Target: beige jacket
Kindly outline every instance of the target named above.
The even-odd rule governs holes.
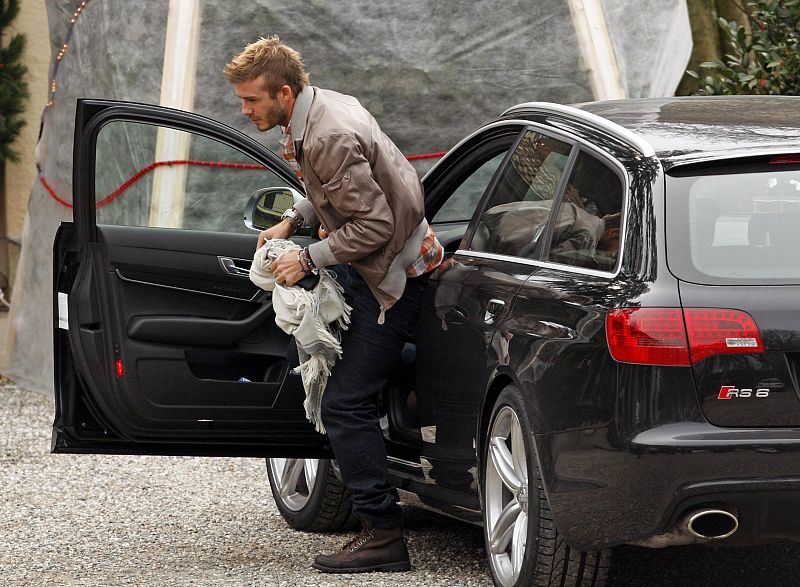
[[[329,238],[309,246],[310,256],[318,268],[348,262],[363,277],[383,309],[389,309],[403,293],[406,281],[405,269],[419,255],[428,227],[424,214],[423,192],[416,171],[390,139],[381,131],[375,119],[355,98],[315,87],[306,87],[298,97],[298,104],[308,110],[304,123],[296,124],[294,113],[292,119],[292,134],[297,140],[299,131],[302,141],[298,156],[307,193],[307,201],[295,206],[309,225],[319,221],[329,234]]]

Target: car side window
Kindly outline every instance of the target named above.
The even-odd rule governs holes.
[[[459,222],[468,223],[494,174],[504,158],[508,149],[508,148],[484,162],[463,181],[452,193],[432,219],[432,223]]]
[[[546,259],[553,262],[601,270],[611,270],[616,265],[620,244],[620,234],[623,199],[622,182],[618,174],[602,161],[581,150],[576,159],[563,194],[560,200]]]
[[[469,247],[472,250],[507,255],[533,258],[534,252],[546,226],[571,149],[570,145],[530,130],[520,141],[511,156],[509,163],[502,172],[477,225]]]
[[[98,134],[95,155],[95,200],[97,224],[177,228],[207,231],[253,233],[243,225],[243,214],[250,197],[257,189],[265,187],[287,187],[287,182],[255,160],[226,144],[197,134],[143,123],[115,120],[104,126]]]

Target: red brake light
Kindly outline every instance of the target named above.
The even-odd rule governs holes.
[[[707,308],[686,308],[684,312],[686,323],[692,363],[696,363],[709,356],[720,354],[762,353],[764,349],[758,328],[750,315],[742,311],[738,310]]]
[[[621,362],[641,364],[689,366],[690,362],[686,333],[682,314],[680,308],[629,308],[610,310],[606,320],[606,333],[610,352],[614,359]]]
[[[628,308],[609,311],[606,321],[606,333],[610,352],[613,358],[620,362],[640,364],[686,366],[697,363],[708,356],[723,354],[764,353],[764,347],[756,323],[746,311],[712,308],[686,308],[682,311],[677,308]]]
[[[800,155],[786,155],[782,156],[778,156],[774,157],[769,160],[769,164],[793,164],[800,163]]]
[[[124,374],[124,368],[123,363],[121,359],[116,359],[115,362],[115,371],[118,378],[122,378]]]

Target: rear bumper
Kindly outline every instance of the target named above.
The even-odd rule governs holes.
[[[609,427],[537,436],[545,485],[558,529],[571,545],[582,550],[590,550],[628,543],[636,543],[671,530],[686,511],[704,504],[727,504],[739,510],[739,528],[734,535],[714,544],[753,544],[785,539],[800,540],[800,430],[745,430],[723,429],[702,423],[688,422],[657,427],[638,434],[623,442],[608,440],[617,435]]]

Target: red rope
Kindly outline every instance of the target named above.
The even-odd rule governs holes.
[[[154,162],[133,175],[117,189],[94,205],[98,209],[115,199],[145,175],[157,168],[162,166],[185,165],[239,169],[252,169],[261,170],[266,169],[263,165],[194,160],[173,160]],[[49,195],[55,199],[58,203],[67,208],[73,208],[73,204],[60,198],[52,187],[48,184],[43,175],[39,175],[39,179]],[[406,157],[409,161],[439,158],[443,156],[444,152],[410,155]]]
[[[45,176],[40,175],[39,178],[40,181],[50,196],[54,198],[58,203],[65,207],[69,209],[73,208],[72,204],[60,198],[51,186],[47,182],[44,177]]]
[[[178,165],[188,165],[214,167],[232,168],[237,169],[265,169],[264,165],[252,164],[246,164],[191,160],[174,160],[170,161],[161,161],[155,162],[142,169],[131,177],[116,190],[94,205],[98,209],[116,198],[145,175],[158,167]]]
[[[437,152],[433,153],[428,153],[405,156],[408,161],[420,160],[438,158],[444,156],[447,152]]]

